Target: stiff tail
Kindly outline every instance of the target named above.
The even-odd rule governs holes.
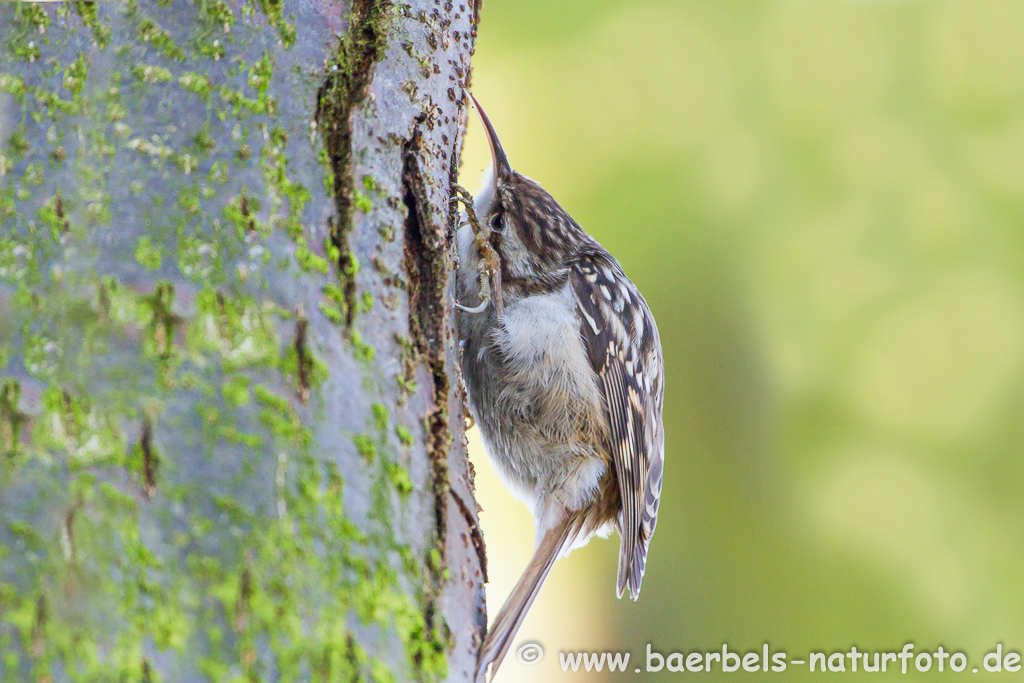
[[[620,548],[617,582],[617,594],[620,599],[626,590],[634,601],[638,599],[644,574],[649,546],[657,523],[657,516],[662,486],[662,457],[652,459],[645,484],[643,504],[638,521],[636,512],[628,513],[633,508],[625,508],[619,520]]]
[[[646,559],[649,541],[635,533],[621,533],[619,560],[617,576],[617,597],[621,598],[627,591],[632,600],[638,599],[645,570]]]
[[[556,560],[575,538],[579,530],[579,523],[576,515],[571,515],[545,534],[525,571],[498,614],[483,643],[478,659],[476,683],[484,683],[493,678],[536,596]]]

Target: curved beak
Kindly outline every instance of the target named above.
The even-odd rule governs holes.
[[[470,92],[470,97],[479,116],[484,126],[490,147],[495,173],[495,177],[502,175],[509,175],[512,169],[498,137],[490,121],[479,103],[474,96]]]

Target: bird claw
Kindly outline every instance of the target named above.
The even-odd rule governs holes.
[[[473,307],[469,307],[462,304],[455,300],[455,306],[460,310],[467,313],[480,313],[484,311],[488,306],[490,302],[488,300],[484,300],[478,305]]]
[[[456,302],[456,306],[461,310],[472,313],[482,312],[493,301],[496,313],[499,317],[503,312],[503,301],[501,291],[501,277],[499,257],[490,240],[491,230],[490,226],[481,226],[475,208],[472,196],[462,185],[452,184],[455,193],[450,198],[451,203],[461,202],[465,208],[467,223],[472,226],[480,259],[480,294],[481,302],[477,307],[468,308]]]

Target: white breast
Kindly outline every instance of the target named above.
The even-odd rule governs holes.
[[[496,408],[505,416],[528,414],[526,419],[510,420],[501,425],[505,438],[488,440],[490,456],[509,489],[517,493],[532,510],[538,533],[550,528],[561,518],[565,510],[579,509],[591,501],[607,465],[594,446],[605,427],[601,396],[582,343],[571,290],[567,287],[553,294],[532,296],[510,303],[498,324],[489,330],[490,346],[503,361],[506,381],[496,401]],[[495,448],[495,440],[504,444]]]
[[[508,306],[498,325],[492,329],[491,335],[511,370],[520,378],[520,384],[533,383],[537,395],[553,394],[549,400],[565,399],[574,394],[583,394],[592,398],[598,397],[596,384],[581,339],[571,289],[567,286],[553,294],[531,296],[517,301]]]

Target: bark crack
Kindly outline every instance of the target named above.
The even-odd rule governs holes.
[[[314,120],[323,137],[333,175],[333,187],[336,216],[330,223],[330,242],[337,251],[337,264],[342,282],[346,323],[350,327],[354,320],[356,308],[356,275],[358,271],[358,259],[352,254],[349,244],[349,236],[353,227],[355,196],[355,183],[352,165],[352,110],[366,98],[375,64],[384,56],[391,4],[388,0],[353,0],[348,32],[341,38],[325,79],[319,89]]]
[[[450,387],[446,367],[447,309],[445,297],[446,283],[451,263],[444,232],[433,223],[427,187],[420,168],[419,155],[422,145],[421,134],[417,127],[404,149],[403,199],[407,212],[404,229],[405,243],[405,267],[409,308],[409,323],[412,351],[430,370],[432,383],[432,406],[424,418],[426,448],[431,470],[431,484],[434,501],[435,545],[428,562],[429,582],[425,599],[425,617],[429,633],[439,627],[446,632],[446,625],[437,623],[438,601],[444,580],[448,523],[447,514],[447,494],[450,490],[448,459],[452,440],[448,411]]]
[[[159,465],[158,459],[152,441],[152,425],[149,418],[143,419],[140,446],[142,458],[143,490],[147,500],[153,500],[156,489],[156,476]]]
[[[310,373],[312,365],[312,360],[309,356],[307,345],[307,335],[308,321],[300,304],[295,310],[296,318],[294,345],[296,356],[299,396],[303,406],[308,403],[310,391]]]
[[[461,496],[454,489],[450,489],[450,493],[460,509],[463,516],[467,523],[470,533],[470,539],[477,554],[484,583],[489,583],[485,547],[482,533],[477,519]]]

